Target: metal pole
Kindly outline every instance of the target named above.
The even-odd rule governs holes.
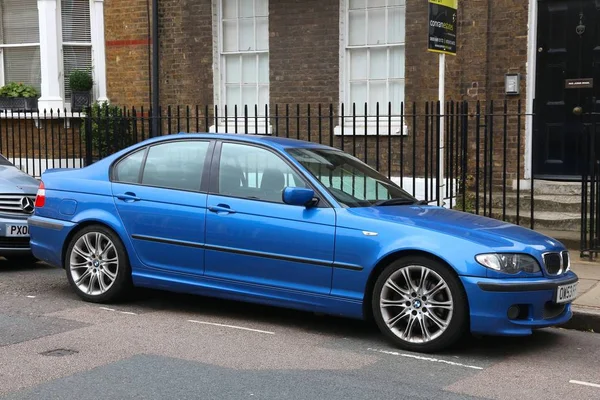
[[[445,127],[444,125],[445,119],[445,58],[446,54],[440,53],[439,56],[439,100],[440,104],[439,139],[438,162],[438,175],[439,179],[437,183],[437,206],[443,206],[444,202],[444,158],[444,147]]]
[[[152,128],[150,133],[150,137],[157,136],[159,131],[159,111],[159,36],[159,28],[158,24],[159,19],[158,12],[158,0],[152,0],[152,117]]]

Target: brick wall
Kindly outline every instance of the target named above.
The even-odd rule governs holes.
[[[339,120],[329,117],[329,104],[334,104],[335,116],[339,102],[339,0],[272,0],[269,5],[270,97],[272,112],[275,104],[280,104],[279,115],[286,115],[285,104],[290,103],[290,115],[296,116],[296,103],[301,105],[298,119],[271,121],[281,134],[307,139],[309,134],[308,103],[311,107],[310,134],[313,140],[321,134],[323,142],[330,143],[329,135]],[[458,56],[446,56],[446,100],[470,100],[472,113],[475,101],[495,100],[502,111],[504,97],[504,73],[509,72],[522,72],[522,96],[510,100],[521,99],[525,108],[528,3],[521,0],[470,0],[460,2],[458,21]],[[160,24],[161,104],[165,107],[169,105],[204,105],[213,103],[212,46],[213,11],[210,0],[164,0],[159,3]],[[125,105],[149,104],[147,29],[146,1],[106,0],[107,58],[110,100]],[[438,55],[427,52],[428,6],[425,0],[406,0],[406,76],[405,99],[410,115],[412,102],[417,102],[417,113],[423,114],[426,101],[436,101],[438,96]],[[343,141],[344,148],[366,156],[370,164],[377,166],[377,160],[393,163],[393,171],[399,170],[401,162],[400,147],[409,155],[413,147],[417,150],[416,164],[424,165],[426,121],[422,116],[406,121],[410,129],[408,137],[377,140],[373,137],[357,137],[355,144],[349,138]],[[520,151],[516,150],[516,118],[509,117],[507,123],[510,162],[514,164],[518,154],[523,154],[524,139]],[[495,120],[494,148],[503,147],[503,119]],[[325,118],[314,118],[321,102]],[[470,132],[473,138],[476,127],[471,118]],[[470,140],[471,151],[475,151],[475,144]],[[342,146],[338,136],[333,143]],[[526,125],[522,117],[521,128]]]
[[[193,106],[213,103],[212,48],[212,13],[211,0],[161,0],[159,4],[160,64],[160,100],[163,107],[170,105],[188,105]]]
[[[337,103],[339,98],[339,0],[280,0],[269,2],[270,56],[270,103]]]
[[[149,50],[150,45],[148,28],[149,12],[146,0],[105,0],[105,37],[106,45],[107,85],[108,97],[112,103],[128,107],[150,105],[149,91],[150,87],[149,79],[150,75]]]

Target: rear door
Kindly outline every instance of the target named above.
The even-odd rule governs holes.
[[[193,140],[187,139],[159,143],[125,157],[114,167],[112,189],[114,200],[118,213],[131,240],[137,255],[146,267],[185,274],[200,275],[204,274],[204,239],[207,195],[205,186],[208,182],[209,165],[213,147],[213,140]]]

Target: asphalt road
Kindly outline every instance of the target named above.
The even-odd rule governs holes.
[[[0,258],[0,398],[13,399],[307,399],[517,399],[600,399],[600,334],[554,329],[541,330],[529,338],[469,338],[452,350],[434,355],[415,354],[397,350],[388,344],[374,327],[362,322],[206,298],[153,291],[139,291],[131,302],[106,307],[83,302],[70,290],[63,271],[40,264],[26,266],[12,265]]]

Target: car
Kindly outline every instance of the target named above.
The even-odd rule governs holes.
[[[0,255],[10,261],[23,262],[32,262],[36,261],[30,250],[28,226],[28,218],[34,213],[34,203],[40,181],[19,169],[5,157],[0,154]]]
[[[263,135],[212,134],[194,133],[154,137],[80,169],[50,169],[43,174],[29,225],[33,255],[46,262],[65,269],[69,284],[83,300],[98,303],[116,302],[130,294],[134,286],[258,303],[319,313],[374,321],[384,336],[401,349],[431,353],[448,347],[470,332],[481,335],[530,335],[534,329],[564,324],[572,317],[571,303],[576,294],[578,276],[571,271],[569,252],[560,242],[528,229],[497,220],[429,204],[414,197],[370,166],[341,150],[310,142]]]

